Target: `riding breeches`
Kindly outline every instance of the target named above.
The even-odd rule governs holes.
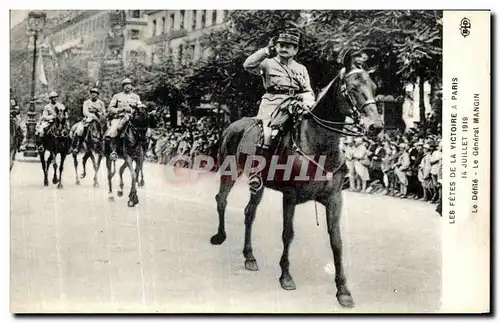
[[[44,136],[45,132],[45,131],[48,127],[52,125],[52,123],[47,121],[41,121],[37,124],[36,131],[36,135],[40,136],[40,137]]]
[[[121,118],[111,119],[110,124],[105,135],[105,137],[115,138],[122,129],[125,124],[129,119],[128,115]]]

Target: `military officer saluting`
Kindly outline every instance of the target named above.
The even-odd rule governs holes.
[[[263,96],[260,105],[257,117],[264,119],[266,124],[267,120],[271,119],[271,124],[277,108],[282,109],[286,109],[287,102],[290,102],[290,97],[294,97],[298,101],[302,101],[303,106],[307,108],[312,106],[315,102],[315,96],[311,86],[308,72],[305,66],[300,64],[294,60],[299,48],[300,35],[297,30],[290,29],[281,32],[275,41],[275,37],[271,39],[266,47],[259,50],[247,58],[243,65],[246,70],[263,78],[263,82],[266,92]],[[271,129],[264,127],[264,142],[263,149],[269,148],[271,141]],[[277,55],[273,57],[269,57],[274,50],[276,50]],[[274,136],[279,129],[273,129]]]
[[[130,116],[134,108],[141,104],[140,97],[136,94],[132,92],[132,82],[129,78],[125,78],[122,82],[123,91],[114,95],[108,107],[108,114],[110,121],[107,131],[105,135],[105,139],[110,145],[111,152],[110,156],[113,161],[117,159],[116,149],[119,131],[120,132],[125,124],[130,118]]]
[[[105,105],[103,101],[98,98],[99,94],[99,90],[96,88],[92,88],[90,91],[91,98],[83,102],[83,113],[84,117],[77,125],[75,133],[75,137],[73,143],[73,148],[74,152],[78,152],[80,148],[81,144],[83,140],[83,136],[90,123],[94,120],[98,122],[99,131],[101,131],[100,124],[99,122],[106,112]]]

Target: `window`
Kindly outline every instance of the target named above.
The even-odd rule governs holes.
[[[140,18],[140,10],[132,10],[132,18]]]
[[[201,13],[201,24],[200,28],[204,28],[206,24],[206,10],[202,10]]]
[[[170,25],[170,30],[174,30],[175,26],[175,16],[172,12],[172,15],[171,13],[169,17]]]
[[[156,36],[156,32],[157,24],[156,20],[153,20],[153,24],[152,29],[153,27],[152,34],[153,37]]]
[[[161,30],[161,34],[164,34],[165,33],[166,23],[166,18],[164,17],[162,17],[162,23]]]
[[[185,10],[181,10],[180,13],[180,29],[184,29],[184,22],[185,14]]]
[[[229,11],[230,10],[223,10],[223,12],[222,21],[226,21],[228,17]]]
[[[155,62],[155,53],[152,53],[151,58],[151,64],[154,64]]]
[[[140,36],[139,30],[135,29],[132,29],[130,32],[130,39],[139,39],[139,34]]]
[[[211,25],[215,25],[216,23],[216,18],[217,10],[212,10],[211,15]]]
[[[191,30],[195,30],[196,28],[197,14],[197,10],[193,10],[193,15],[191,23],[192,23]]]
[[[93,19],[91,21],[91,30],[93,33],[96,29],[96,21],[97,20]]]

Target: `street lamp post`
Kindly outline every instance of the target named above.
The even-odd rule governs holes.
[[[37,149],[35,141],[36,114],[35,109],[35,104],[36,100],[35,96],[36,76],[37,43],[38,38],[38,34],[42,31],[45,24],[46,14],[40,11],[33,11],[28,14],[28,31],[33,34],[34,43],[33,52],[33,59],[32,72],[30,102],[29,109],[27,115],[26,128],[27,126],[27,142],[24,153],[24,156],[31,157],[37,157]]]

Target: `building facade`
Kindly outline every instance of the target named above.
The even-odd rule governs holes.
[[[148,45],[147,54],[148,61],[152,63],[157,63],[167,56],[172,57],[174,62],[179,63],[183,61],[190,61],[194,62],[201,58],[210,55],[210,49],[202,46],[200,40],[204,33],[211,31],[214,28],[223,27],[228,16],[228,10],[150,10],[146,12],[148,25],[144,41]]]

